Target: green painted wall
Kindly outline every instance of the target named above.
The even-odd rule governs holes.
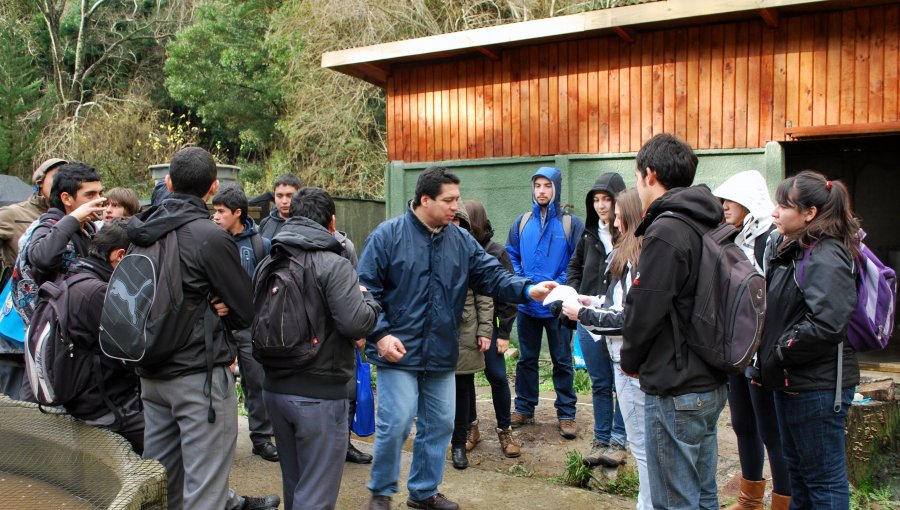
[[[634,185],[635,153],[594,155],[573,155],[550,157],[477,160],[423,163],[390,162],[387,167],[386,214],[390,218],[403,212],[408,201],[413,197],[417,177],[421,170],[433,164],[449,167],[461,178],[462,198],[479,200],[485,205],[495,230],[495,240],[503,243],[514,219],[529,208],[531,203],[530,177],[539,166],[554,166],[562,170],[563,182],[561,197],[562,203],[574,205],[573,212],[583,219],[585,212],[585,196],[596,178],[604,172],[619,172],[629,187]],[[697,151],[699,162],[696,183],[705,183],[713,188],[735,173],[750,169],[760,170],[766,177],[773,192],[784,173],[784,160],[780,144],[772,141],[765,149]]]

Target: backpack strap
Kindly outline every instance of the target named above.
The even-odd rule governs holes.
[[[209,423],[215,423],[216,419],[216,414],[213,407],[212,386],[213,363],[214,331],[214,325],[215,315],[209,307],[209,303],[206,303],[206,310],[203,317],[204,325],[205,347],[205,353],[207,364],[207,373],[206,380],[204,384],[204,394],[208,397],[209,403],[207,419]]]
[[[103,379],[102,366],[99,354],[94,353],[92,357],[92,370],[95,382],[97,385],[103,401],[107,407],[114,415],[117,428],[120,428],[124,426],[124,418],[120,410],[112,401],[109,396]]]
[[[565,237],[571,250],[573,244],[571,239],[572,233],[572,217],[570,213],[565,210],[562,214],[561,221]],[[518,230],[519,238],[520,240],[526,225],[533,215],[533,211],[526,211],[520,218]]]
[[[842,394],[842,382],[843,360],[843,341],[837,345],[837,368],[836,383],[835,396],[833,410],[835,413],[839,413],[841,409],[842,403],[841,392]]]
[[[255,260],[254,266],[260,263],[265,256],[264,249],[263,240],[262,242],[261,234],[258,232],[251,237],[251,242],[254,254]]]

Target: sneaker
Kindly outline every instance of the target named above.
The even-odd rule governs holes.
[[[571,440],[576,438],[577,432],[577,428],[574,419],[560,419],[558,423],[558,429],[560,434],[563,438]]]
[[[501,449],[506,457],[511,458],[516,458],[520,456],[520,447],[513,436],[511,429],[504,430],[499,428],[496,429]]]
[[[623,446],[613,442],[612,441],[599,457],[599,463],[607,467],[616,467],[626,462],[626,451]]]
[[[533,415],[528,415],[516,412],[511,413],[511,428],[517,428],[523,425],[530,424],[534,424],[534,419]]]
[[[459,505],[449,500],[442,493],[437,493],[432,496],[424,500],[417,500],[407,499],[407,506],[411,508],[429,510],[459,510]]]
[[[392,501],[390,496],[372,496],[368,505],[368,510],[391,510],[391,501]]]
[[[278,462],[279,458],[277,450],[275,446],[270,442],[265,442],[253,446],[252,453],[259,456],[263,459],[272,462]]]
[[[243,500],[242,504],[239,508],[239,510],[266,510],[270,508],[277,508],[281,501],[279,496],[273,494],[261,497],[257,497],[243,496]]]
[[[480,432],[478,428],[478,420],[475,420],[471,425],[467,433],[467,437],[465,447],[466,451],[471,451],[481,441]]]
[[[609,444],[593,438],[590,453],[584,459],[585,464],[590,467],[596,466],[601,463],[600,458],[604,452],[609,446]]]

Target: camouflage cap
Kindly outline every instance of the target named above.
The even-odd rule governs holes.
[[[43,162],[34,172],[32,178],[32,182],[35,184],[40,184],[44,179],[47,172],[61,165],[69,163],[68,161],[57,158],[52,158]]]

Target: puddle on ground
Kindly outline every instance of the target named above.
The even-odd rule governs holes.
[[[40,480],[19,475],[0,472],[0,510],[37,510],[54,509],[97,510],[98,507],[86,500],[76,496],[59,487]]]

